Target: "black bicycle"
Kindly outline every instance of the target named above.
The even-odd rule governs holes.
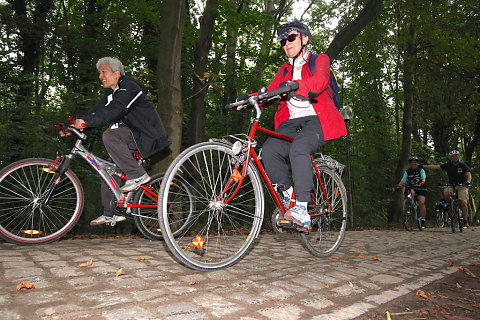
[[[454,233],[458,230],[461,232],[463,232],[464,223],[463,216],[458,197],[458,187],[468,187],[461,184],[445,184],[441,186],[447,187],[451,187],[453,190],[450,201],[448,212],[449,217],[451,221],[451,225],[452,233]]]
[[[437,226],[442,227],[446,226],[450,224],[449,207],[448,203],[446,203],[444,199],[440,199],[442,200],[437,201],[435,205],[436,216],[436,220]]]

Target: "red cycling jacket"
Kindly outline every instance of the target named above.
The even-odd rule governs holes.
[[[299,83],[299,88],[296,93],[303,96],[308,96],[308,92],[314,92],[320,95],[312,103],[314,109],[320,120],[322,127],[325,140],[331,140],[347,134],[345,123],[340,113],[335,106],[332,97],[331,93],[327,93],[326,89],[330,90],[329,86],[330,68],[330,61],[328,56],[324,54],[319,54],[316,60],[314,76],[311,73],[308,66],[308,60],[303,66],[301,72],[302,80],[294,80]],[[277,89],[282,82],[288,81],[292,81],[292,65],[287,61],[279,70],[268,87],[268,91]],[[275,115],[275,130],[284,121],[289,119],[289,112],[286,99],[281,99],[278,109]],[[287,72],[283,71],[286,67]],[[308,58],[310,59],[312,52]]]

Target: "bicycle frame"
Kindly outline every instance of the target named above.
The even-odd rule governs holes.
[[[243,168],[240,180],[235,190],[228,199],[223,202],[226,204],[235,196],[242,185],[246,170],[249,164],[250,158],[252,158],[271,194],[278,208],[284,213],[287,211],[284,207],[261,162],[258,158],[258,156],[254,149],[253,142],[257,131],[263,132],[269,135],[289,142],[293,142],[293,139],[287,136],[275,132],[260,126],[259,121],[260,123],[261,110],[256,100],[250,98],[250,100],[253,105],[256,112],[256,116],[252,117],[251,124],[248,135],[248,142],[245,147],[247,156],[243,164]],[[313,154],[311,155],[312,163],[319,180],[327,202],[331,206],[326,191],[320,176],[318,168],[314,160]],[[234,177],[230,177],[230,182],[226,185],[225,191],[229,188]],[[323,214],[322,212],[318,214],[312,214],[311,217],[315,217]],[[295,194],[294,191],[291,199],[295,200]],[[293,205],[293,202],[290,202],[290,209]],[[237,169],[240,165],[238,163],[235,169]]]
[[[135,192],[130,192],[126,194],[121,193],[117,184],[114,179],[114,176],[118,176],[121,180],[127,180],[125,174],[121,173],[118,167],[112,162],[108,161],[96,156],[85,147],[82,142],[86,139],[87,135],[72,127],[68,127],[67,130],[76,134],[78,138],[74,146],[71,150],[69,154],[57,158],[57,163],[60,162],[59,166],[58,170],[62,173],[68,169],[73,158],[78,155],[88,163],[106,184],[114,195],[117,201],[118,207],[129,208],[156,208],[156,205],[151,205],[131,204],[129,203]],[[145,190],[146,194],[154,200],[158,200],[158,195],[156,194],[150,189],[148,184],[139,186]]]

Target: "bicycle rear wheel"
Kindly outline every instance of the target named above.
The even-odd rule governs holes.
[[[0,237],[9,242],[22,245],[34,245],[46,243],[57,240],[66,234],[77,222],[83,209],[84,201],[84,193],[80,182],[71,169],[62,174],[50,170],[54,165],[56,161],[40,158],[31,158],[18,161],[4,168],[0,173]]]
[[[437,226],[442,227],[444,227],[446,219],[445,216],[445,212],[441,210],[437,209],[436,212],[436,220]]]
[[[136,226],[143,235],[149,239],[154,240],[161,240],[162,238],[161,231],[158,219],[157,206],[158,198],[158,194],[163,177],[163,173],[159,174],[153,175],[149,183],[143,187],[137,190],[133,202],[137,205],[143,205],[154,206],[150,208],[148,207],[133,208],[133,219]]]
[[[340,177],[335,171],[326,167],[319,167],[319,175],[314,174],[314,187],[311,194],[312,200],[308,207],[309,214],[312,216],[312,228],[309,234],[299,232],[302,244],[312,255],[320,257],[330,256],[339,248],[343,240],[347,224],[347,197],[346,190]]]
[[[407,231],[413,231],[413,227],[414,228],[416,223],[415,218],[413,212],[413,206],[410,199],[406,198],[404,202],[404,209],[403,213],[402,220],[404,226]]]
[[[207,142],[195,145],[182,152],[172,163],[165,174],[160,190],[158,206],[158,213],[163,236],[167,245],[177,259],[190,268],[203,271],[221,269],[233,265],[243,258],[248,251],[253,245],[261,227],[264,207],[263,192],[258,173],[252,163],[247,167],[243,183],[237,193],[228,203],[223,202],[231,197],[239,184],[238,175],[243,171],[243,165],[233,153],[227,144],[212,142]],[[191,191],[194,205],[194,209],[187,222],[183,217],[185,209],[177,198],[182,187],[176,182],[179,178]]]

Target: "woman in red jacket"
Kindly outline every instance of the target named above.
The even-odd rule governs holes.
[[[296,198],[296,205],[285,214],[285,218],[291,220],[308,232],[311,224],[310,218],[307,211],[307,204],[311,200],[310,193],[313,186],[313,170],[310,155],[327,141],[347,134],[344,121],[334,104],[329,86],[330,68],[330,61],[328,55],[320,54],[316,57],[313,75],[309,68],[309,61],[313,53],[308,47],[311,35],[308,26],[298,21],[293,21],[281,25],[277,30],[278,39],[289,60],[279,70],[267,89],[273,90],[278,88],[280,84],[286,81],[295,81],[299,83],[298,91],[285,97],[281,100],[275,116],[275,131],[295,139],[291,143],[272,137],[268,138],[262,147],[262,155],[265,169],[273,184],[277,184],[277,191],[282,192],[284,196],[284,201],[290,201],[293,190],[286,158],[288,155],[292,168],[292,175]],[[308,99],[308,92],[318,93],[318,97],[314,99]]]

